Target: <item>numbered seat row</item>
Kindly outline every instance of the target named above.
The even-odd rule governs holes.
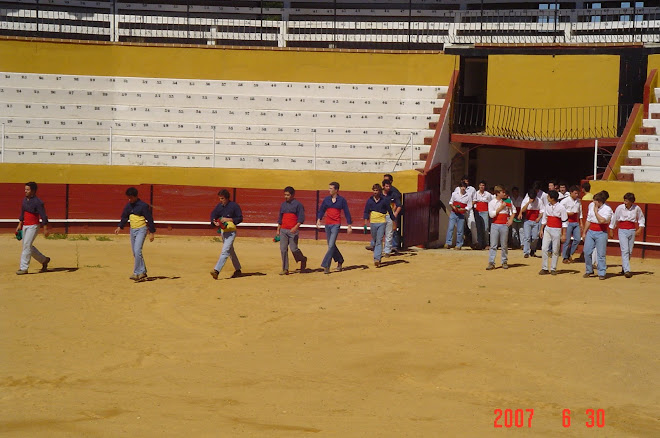
[[[198,108],[215,109],[228,108],[250,110],[326,111],[351,112],[363,112],[409,114],[421,114],[432,113],[434,108],[443,106],[444,99],[379,99],[336,97],[332,98],[316,97],[298,97],[193,93],[167,93],[87,90],[65,90],[61,89],[0,87],[0,102],[33,104],[98,105],[153,106],[172,108]]]
[[[0,87],[61,89],[66,90],[86,90],[132,92],[220,94],[233,95],[266,95],[270,96],[303,97],[386,99],[436,99],[445,97],[448,86],[361,84],[290,82],[218,80],[192,79],[176,79],[156,78],[45,74],[2,72],[0,76]]]

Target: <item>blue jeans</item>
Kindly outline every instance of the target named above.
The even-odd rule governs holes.
[[[532,220],[525,220],[523,227],[524,234],[523,239],[523,253],[527,255],[534,254],[537,246],[537,242],[539,238],[540,226],[540,222],[536,222]]]
[[[145,262],[143,257],[142,250],[143,246],[148,230],[146,226],[139,228],[131,228],[130,231],[131,245],[134,258],[134,275],[146,274],[147,270]]]
[[[394,228],[397,221],[393,221],[389,215],[386,215],[385,220],[386,218],[385,235],[385,246],[384,251],[387,255],[392,252],[392,248],[394,236],[396,232],[395,232]],[[373,228],[372,231],[372,242],[374,238]]]
[[[580,228],[579,223],[575,222],[568,222],[567,226],[566,235],[566,240],[563,247],[563,259],[569,259],[575,252],[578,246],[581,239]],[[573,238],[571,243],[571,237]]]
[[[452,244],[454,228],[457,228],[456,233],[456,247],[461,248],[463,245],[463,239],[465,218],[465,214],[458,214],[453,211],[450,212],[449,223],[446,238],[446,245],[450,245]]]
[[[236,235],[236,231],[222,233],[223,243],[221,254],[216,265],[214,269],[219,272],[221,271],[226,262],[227,258],[231,258],[232,263],[235,271],[241,270],[241,266],[234,249],[233,245]]]
[[[636,229],[618,229],[618,237],[621,251],[622,263],[622,268],[624,272],[630,272],[630,258],[634,245],[635,235]],[[599,266],[600,269],[600,263]]]
[[[325,229],[328,247],[328,249],[322,261],[321,267],[325,268],[329,268],[330,264],[333,259],[338,263],[341,264],[344,262],[344,258],[339,250],[336,245],[336,241],[340,230],[340,224],[328,224],[330,225],[325,225]]]
[[[489,264],[494,264],[496,256],[498,243],[501,247],[501,260],[503,264],[508,262],[508,239],[509,227],[505,224],[498,224],[492,223],[490,229],[490,239],[489,260]]]
[[[379,261],[381,260],[383,245],[382,247],[382,243],[386,227],[386,223],[374,223],[372,222],[370,226],[372,238],[373,241],[375,241],[374,250],[374,260]]]
[[[597,250],[598,272],[598,276],[604,276],[606,272],[606,259],[607,237],[607,232],[588,230],[585,238],[584,247],[584,251],[586,271],[587,274],[593,274],[592,254],[595,248]]]

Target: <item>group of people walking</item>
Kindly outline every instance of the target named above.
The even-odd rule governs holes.
[[[478,190],[473,189],[465,176],[451,196],[449,204],[451,209],[445,244],[446,248],[461,249],[464,243],[464,223],[469,220],[468,228],[474,229],[473,238],[476,248],[484,247],[489,250],[488,270],[495,269],[497,247],[501,248],[502,269],[508,269],[509,236],[517,236],[522,245],[524,258],[534,257],[537,250],[541,251],[542,265],[539,275],[556,275],[560,252],[564,263],[571,263],[580,241],[584,241],[585,278],[593,275],[595,265],[599,279],[605,279],[607,241],[617,228],[622,260],[622,273],[627,278],[631,278],[630,258],[633,249],[635,237],[641,234],[645,225],[645,219],[640,207],[635,204],[635,195],[629,192],[624,195],[622,204],[614,211],[606,204],[610,194],[605,191],[590,195],[591,185],[587,182],[583,184],[584,196],[580,200],[580,187],[549,182],[547,193],[542,190],[540,182],[535,182],[524,197],[520,197],[516,187],[510,195],[504,186],[495,186],[492,194],[486,190],[486,181],[480,181]],[[582,209],[582,201],[592,200],[584,215]],[[456,245],[452,246],[454,230],[456,233]],[[489,245],[480,244],[487,241]]]
[[[390,174],[385,174],[382,183],[372,185],[372,195],[366,201],[364,209],[365,229],[370,225],[372,238],[369,248],[373,250],[374,265],[379,268],[382,258],[391,255],[398,248],[397,229],[402,207],[401,194],[392,184],[393,178]],[[133,272],[129,279],[139,282],[147,279],[147,268],[142,251],[145,240],[153,241],[156,230],[150,206],[138,197],[138,190],[133,186],[125,191],[128,201],[123,210],[115,234],[119,234],[126,225],[130,225],[130,240],[134,261]],[[45,236],[49,235],[48,218],[43,201],[36,196],[38,185],[34,182],[27,182],[25,186],[25,197],[22,202],[21,212],[15,236],[22,241],[23,247],[18,275],[27,274],[31,257],[41,264],[41,272],[47,271],[50,258],[43,255],[33,244],[41,221]],[[307,258],[298,246],[300,228],[305,220],[305,210],[301,202],[295,199],[295,189],[289,186],[284,189],[284,200],[281,205],[277,221],[277,235],[275,240],[279,242],[282,261],[281,276],[290,274],[289,249],[296,263],[300,263],[300,272],[307,269]],[[329,194],[321,203],[316,220],[317,228],[324,221],[328,249],[321,263],[324,273],[329,274],[332,261],[337,262],[336,271],[343,271],[344,258],[336,243],[341,227],[342,211],[348,226],[347,233],[352,233],[352,219],[348,203],[339,193],[340,183],[331,181],[328,188]],[[237,227],[243,220],[241,208],[237,203],[231,200],[229,190],[223,189],[218,192],[219,202],[211,212],[210,224],[218,228],[223,244],[219,258],[210,275],[217,280],[227,260],[231,260],[234,270],[232,278],[242,276],[241,264],[234,248]]]

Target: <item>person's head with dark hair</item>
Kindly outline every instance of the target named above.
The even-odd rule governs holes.
[[[26,183],[25,184],[25,195],[27,198],[31,198],[35,196],[37,191],[38,187],[36,182],[31,181]]]
[[[587,193],[589,193],[591,189],[591,186],[589,182],[584,182],[581,187]]]
[[[339,190],[340,186],[338,182],[333,182],[329,183],[329,192],[330,196],[336,196]]]
[[[221,189],[218,193],[219,202],[226,206],[230,201],[230,194],[228,190],[226,189]]]
[[[381,197],[382,193],[382,188],[380,184],[376,183],[377,184],[373,184],[372,188],[373,196],[377,199]]]
[[[556,190],[557,189],[557,185],[556,180],[550,180],[548,183],[548,191]]]
[[[527,193],[527,196],[532,200],[536,199],[538,191],[533,187],[529,189]]]
[[[635,203],[636,199],[634,193],[630,192],[627,192],[623,197],[624,201],[628,201],[632,204]]]
[[[125,192],[125,193],[128,198],[130,204],[135,204],[138,200],[138,190],[134,187],[129,187]]]
[[[382,182],[382,188],[385,192],[389,193],[391,189],[391,185],[392,185],[391,181],[387,179],[384,179]]]
[[[512,196],[517,197],[519,196],[519,188],[516,186],[515,186],[511,189],[512,195]]]
[[[464,175],[461,180],[462,181],[466,183],[466,188],[470,184],[468,175]]]
[[[564,193],[566,193],[567,189],[567,187],[566,183],[562,182],[559,185],[559,192]]]
[[[478,185],[478,190],[481,192],[485,191],[486,187],[487,184],[485,180],[481,180]],[[467,185],[466,186],[467,188]]]
[[[393,184],[393,176],[390,174],[384,174],[383,177],[383,179],[389,180],[391,184],[392,182]]]
[[[603,193],[604,192],[599,192],[594,195],[593,200],[597,205],[599,207],[606,202],[607,198]]]
[[[608,194],[610,193],[604,190],[603,190],[599,193],[602,193],[604,197],[605,201],[607,201],[608,200],[610,195]]]
[[[289,186],[288,186],[284,188],[284,194],[285,200],[286,202],[290,202],[294,199],[295,195],[295,190],[293,187]]]
[[[580,188],[576,185],[574,185],[569,188],[569,192],[572,199],[575,200],[579,197],[580,192]]]
[[[555,190],[550,190],[548,193],[548,198],[551,204],[553,204],[557,202],[559,197],[559,195],[557,191]]]

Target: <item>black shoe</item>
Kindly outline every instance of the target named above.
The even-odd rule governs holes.
[[[365,246],[365,249],[371,251],[375,250],[374,249],[374,247],[372,246]]]
[[[46,259],[44,263],[43,262],[42,267],[40,271],[41,272],[47,272],[48,268],[48,265],[51,260],[50,257],[46,257]]]
[[[599,280],[605,280],[605,276],[603,275],[604,276],[599,276]]]
[[[550,273],[548,272],[550,271],[546,270],[543,269],[539,271],[539,275],[547,275]]]
[[[625,278],[631,278],[633,276],[631,272],[625,272],[624,274]]]
[[[557,275],[557,271],[555,270],[553,270],[549,273],[554,276]]]
[[[306,270],[307,266],[307,257],[304,257],[302,261],[301,260],[300,270],[301,272]]]
[[[240,269],[235,271],[234,272],[231,277],[232,278],[237,278],[242,276],[242,273]]]
[[[216,270],[214,270],[210,272],[210,274],[216,281],[218,278],[219,272]]]

